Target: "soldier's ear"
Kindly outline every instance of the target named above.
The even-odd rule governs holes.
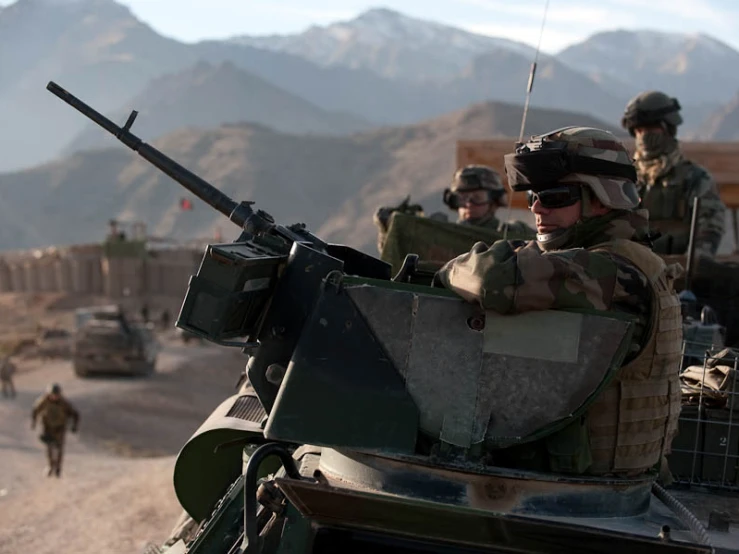
[[[590,194],[590,208],[591,216],[597,216],[604,215],[612,210],[603,204],[597,196]]]

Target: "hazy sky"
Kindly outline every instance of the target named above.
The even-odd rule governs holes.
[[[224,38],[241,34],[293,33],[311,26],[349,19],[372,7],[387,7],[409,15],[442,22],[485,34],[510,38],[536,45],[546,0],[402,0],[379,2],[357,0],[122,0],[137,16],[162,34],[188,42],[206,38]],[[739,0],[551,0],[541,50],[552,53],[597,31],[618,28],[641,29],[646,28],[689,33],[700,32],[714,36],[739,50]],[[0,5],[11,3],[6,0],[0,0]]]

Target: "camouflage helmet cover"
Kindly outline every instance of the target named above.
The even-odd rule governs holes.
[[[455,172],[451,186],[452,192],[463,191],[477,190],[481,189],[506,192],[499,174],[493,168],[483,165],[468,165]]]
[[[505,156],[506,173],[513,190],[540,190],[551,187],[555,183],[564,183],[580,184],[588,188],[604,206],[614,209],[633,210],[639,205],[639,198],[635,183],[637,175],[632,160],[625,146],[610,132],[596,128],[571,126],[555,130],[538,136],[534,136],[514,153]]]
[[[499,174],[495,169],[485,165],[468,165],[456,171],[453,177],[451,187],[444,190],[443,197],[444,203],[451,209],[455,210],[460,207],[458,193],[479,190],[483,190],[487,191],[487,199],[485,203],[503,205],[507,204],[506,191]]]
[[[681,106],[677,99],[659,91],[645,91],[631,99],[625,108],[621,123],[623,128],[629,130],[633,137],[635,127],[665,123],[672,132],[683,122],[680,112]]]

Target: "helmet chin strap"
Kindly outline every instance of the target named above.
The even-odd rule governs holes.
[[[576,232],[576,227],[586,220],[593,216],[592,205],[592,198],[590,189],[586,187],[582,187],[581,202],[581,210],[580,219],[573,225],[567,228],[561,228],[546,234],[538,234],[536,239],[539,245],[544,251],[548,251],[560,249],[568,243]]]

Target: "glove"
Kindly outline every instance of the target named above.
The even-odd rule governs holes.
[[[78,432],[78,428],[77,425],[76,425],[71,428],[71,432],[76,434]]]

